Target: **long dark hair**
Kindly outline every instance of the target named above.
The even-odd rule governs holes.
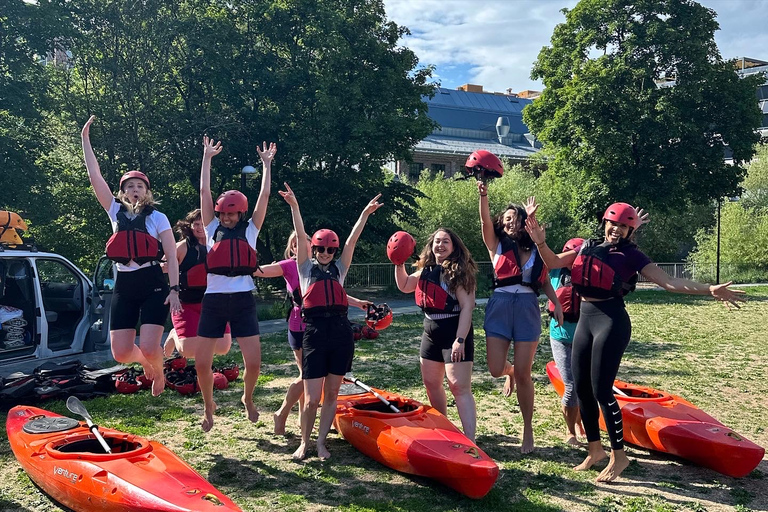
[[[509,203],[507,207],[494,218],[493,223],[494,232],[498,239],[505,237],[509,237],[516,241],[519,247],[529,252],[535,244],[525,228],[525,221],[528,217],[524,207],[514,203]],[[514,210],[520,225],[517,232],[513,235],[509,235],[504,231],[503,224],[503,218],[505,213],[510,210]]]
[[[192,225],[196,220],[201,220],[201,210],[199,208],[189,212],[184,219],[182,219],[176,222],[174,229],[182,239],[186,238],[191,240],[196,241]]]
[[[459,286],[469,293],[475,292],[477,282],[476,277],[478,267],[471,254],[463,242],[452,230],[445,228],[439,228],[430,235],[426,244],[422,250],[418,260],[415,265],[418,269],[437,264],[436,259],[432,251],[432,244],[437,233],[442,231],[450,236],[453,246],[453,252],[442,264],[443,269],[449,289],[453,294]]]

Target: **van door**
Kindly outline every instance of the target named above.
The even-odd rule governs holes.
[[[116,269],[112,261],[103,256],[99,260],[97,264],[93,279],[94,284],[91,305],[91,317],[92,321],[91,330],[91,346],[96,350],[104,350],[108,348],[110,343],[109,335],[110,313],[111,304],[116,276]]]
[[[40,346],[42,337],[41,326],[39,322],[40,306],[37,300],[34,273],[29,261],[24,257],[0,259],[0,361],[31,356],[37,352]]]
[[[37,258],[35,262],[43,306],[42,316],[47,324],[47,344],[46,348],[55,354],[67,351],[82,352],[91,322],[86,321],[86,303],[85,296],[88,287],[87,282],[81,275],[64,260],[51,258]]]

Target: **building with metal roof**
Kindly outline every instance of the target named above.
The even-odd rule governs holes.
[[[763,122],[759,129],[762,139],[768,139],[768,62],[750,58],[742,57],[737,60],[737,72],[742,76],[746,76],[759,73],[763,73],[766,78],[765,82],[758,88],[757,93],[758,103],[763,115]]]
[[[533,101],[510,92],[504,93],[483,92],[481,85],[466,84],[455,90],[440,87],[433,98],[425,98],[430,117],[439,124],[438,129],[414,146],[412,162],[399,161],[392,164],[391,168],[397,176],[407,177],[413,181],[426,169],[436,172],[442,172],[448,177],[460,171],[469,155],[477,149],[488,150],[500,157],[516,163],[526,162],[541,148],[541,144],[530,134],[522,119],[522,109]],[[525,91],[527,95],[536,91]]]

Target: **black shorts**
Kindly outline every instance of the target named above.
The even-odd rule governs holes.
[[[220,338],[224,335],[227,323],[229,323],[232,336],[238,338],[256,336],[260,334],[255,298],[249,290],[248,292],[204,294],[201,315],[197,332],[198,336],[209,338]]]
[[[298,331],[288,330],[288,341],[291,348],[294,351],[302,349],[304,331]]]
[[[312,379],[325,377],[329,374],[338,375],[344,375],[351,370],[351,366],[354,353],[354,343],[351,325],[346,315],[342,316],[321,317],[307,319],[302,345],[302,379]]]
[[[164,325],[168,317],[169,305],[164,304],[170,290],[165,277],[159,265],[153,265],[133,271],[118,272],[110,309],[110,330],[135,329],[140,318],[141,324]]]
[[[459,322],[459,316],[436,320],[431,320],[425,317],[423,323],[424,330],[420,347],[420,357],[424,359],[448,364],[452,363],[450,351],[455,340]],[[473,361],[474,349],[473,327],[470,325],[469,332],[465,340],[464,345],[465,355],[463,361]]]

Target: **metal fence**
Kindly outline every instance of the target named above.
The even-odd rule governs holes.
[[[345,280],[345,287],[354,288],[374,288],[395,286],[393,265],[389,263],[371,263],[369,264],[352,264]],[[696,279],[697,271],[695,264],[683,263],[656,263],[659,267],[672,277],[690,279]],[[489,261],[478,262],[479,275],[489,277],[492,273],[492,266]],[[705,265],[705,269],[699,268],[699,272],[708,275],[714,274],[714,264],[710,265]],[[644,277],[640,275],[639,282],[649,282]]]

